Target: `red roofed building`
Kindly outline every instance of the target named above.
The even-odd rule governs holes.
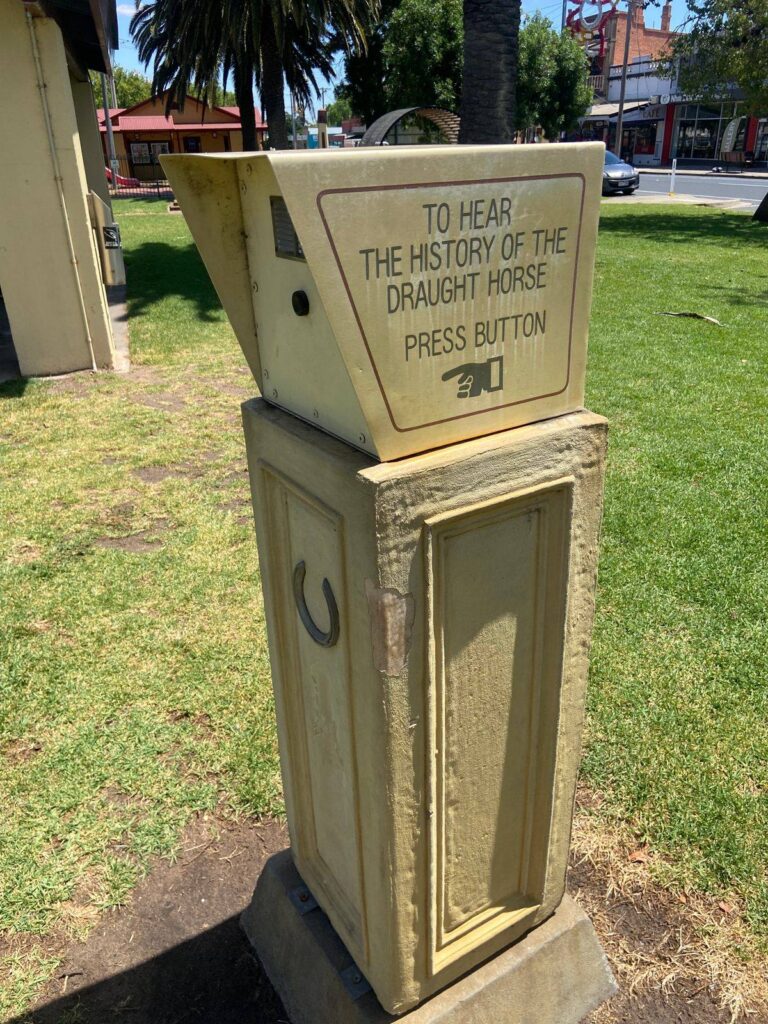
[[[147,100],[128,108],[110,108],[109,113],[115,144],[116,153],[121,165],[121,173],[140,180],[154,179],[157,175],[157,158],[164,153],[207,153],[237,151],[242,150],[242,135],[239,108],[231,106],[206,106],[193,96],[187,95],[183,110],[173,109],[169,116],[165,115],[165,97]],[[104,151],[105,165],[109,164],[107,150],[107,131],[103,109],[99,109],[99,125]],[[267,127],[257,109],[257,138],[262,146]]]

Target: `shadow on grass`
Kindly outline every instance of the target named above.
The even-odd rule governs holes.
[[[753,306],[760,308],[768,309],[768,290],[751,289],[746,287],[738,287],[730,285],[701,285],[702,290],[714,293],[731,305],[740,307]]]
[[[705,209],[701,211],[688,208],[674,208],[673,212],[652,211],[638,207],[634,210],[622,209],[620,216],[608,216],[600,219],[600,234],[632,236],[664,243],[687,242],[693,241],[721,246],[729,241],[736,247],[750,246],[764,249],[768,241],[768,226],[755,222],[749,216]]]
[[[28,379],[21,377],[0,383],[0,401],[7,399],[17,399],[23,396],[29,385]]]
[[[168,206],[169,198],[172,198],[167,191],[158,195],[156,191],[152,190],[145,193],[136,193],[127,195],[121,194],[111,194],[112,202],[117,201],[121,203],[131,204],[136,203],[157,205],[164,209]]]
[[[128,283],[128,318],[140,316],[152,306],[170,296],[177,296],[194,304],[196,316],[203,321],[218,322],[221,318],[221,305],[194,243],[181,246],[157,241],[150,241],[125,250],[126,275]]]
[[[76,990],[13,1019],[9,1024],[63,1024],[76,1021],[80,1024],[173,1024],[189,1021],[207,1024],[285,1024],[287,1016],[240,929],[237,915],[148,959],[129,970],[119,971],[98,982],[77,987],[86,971],[73,968],[69,980],[75,983]]]

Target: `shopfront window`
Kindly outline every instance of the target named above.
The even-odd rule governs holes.
[[[638,125],[635,139],[634,150],[634,155],[653,155],[655,151],[657,132],[657,122]]]
[[[740,104],[730,101],[720,104],[681,104],[676,113],[676,125],[671,154],[679,159],[702,160],[718,160],[721,156],[721,149],[724,139],[730,151],[743,151],[746,132],[747,118],[741,115]]]
[[[768,162],[768,118],[763,118],[759,121],[756,139],[755,150],[755,162]]]

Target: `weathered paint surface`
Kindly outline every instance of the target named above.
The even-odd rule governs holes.
[[[606,432],[604,419],[583,411],[383,465],[366,456],[260,400],[242,407],[266,609],[289,829],[296,866],[388,1011],[400,1013],[450,983],[551,915],[563,896],[582,725],[594,596]],[[322,634],[329,630],[328,583],[339,615],[338,641],[330,648],[314,641],[301,620],[291,582],[297,562],[306,563],[303,595],[312,620]]]
[[[69,71],[60,29],[51,18],[35,17],[33,23],[45,88],[39,87],[29,29],[22,2],[0,3],[0,64],[6,89],[0,108],[0,238],[0,284],[22,373],[26,375],[55,374],[92,367],[92,356],[97,367],[111,368],[114,364],[112,332],[99,262],[87,205],[88,186]],[[62,211],[45,122],[43,102],[48,108],[65,199]],[[72,238],[76,261],[72,261],[66,233]]]
[[[401,594],[392,588],[384,588],[376,587],[371,580],[365,580],[365,589],[371,620],[371,633],[373,660],[377,670],[388,676],[398,676],[406,666],[412,640],[415,611],[414,600],[411,594]]]

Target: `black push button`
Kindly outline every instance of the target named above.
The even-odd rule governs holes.
[[[297,316],[306,316],[309,312],[309,300],[307,294],[301,290],[293,291],[292,298],[292,306],[293,310]]]

